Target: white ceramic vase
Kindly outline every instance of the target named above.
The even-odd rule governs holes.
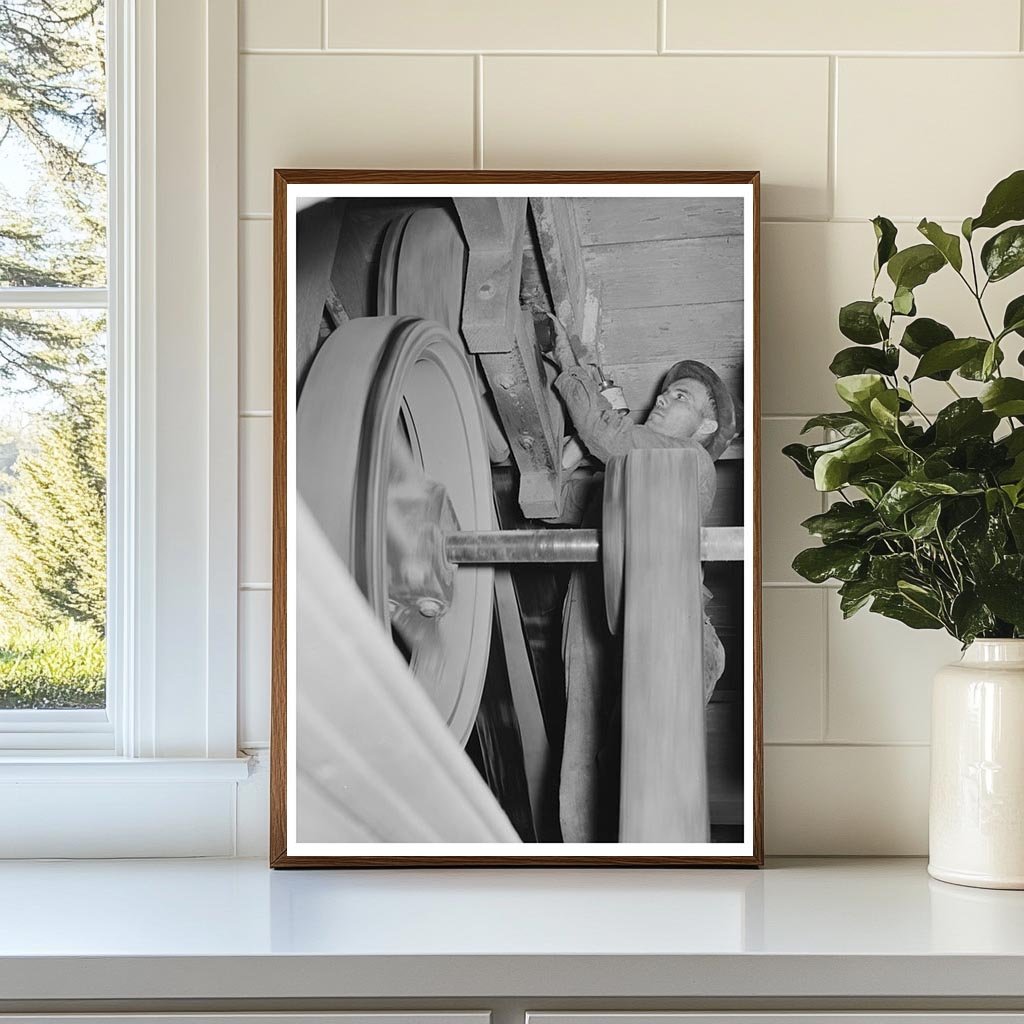
[[[929,861],[929,873],[937,879],[958,884],[990,888],[1024,889],[1024,639],[1008,640],[975,640],[957,662],[938,671],[933,684]]]

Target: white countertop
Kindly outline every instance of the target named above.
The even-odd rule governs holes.
[[[763,869],[702,869],[271,871],[261,861],[229,860],[66,862],[8,862],[0,865],[0,1000],[206,998],[310,998],[671,997],[873,996],[1024,997],[1024,894],[954,887],[928,878],[922,859],[782,859]]]

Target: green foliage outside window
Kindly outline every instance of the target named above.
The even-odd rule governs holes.
[[[102,707],[105,703],[106,391],[103,316],[0,307],[0,708]],[[69,288],[103,286],[106,282],[106,66],[103,0],[3,0],[0,4],[0,301],[3,288]]]

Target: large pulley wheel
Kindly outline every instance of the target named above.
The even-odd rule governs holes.
[[[422,472],[422,478],[443,486],[462,530],[493,530],[493,503],[486,441],[479,412],[476,385],[461,343],[444,325],[415,317],[357,318],[342,325],[324,343],[311,366],[297,409],[297,481],[300,494],[380,619],[393,628],[416,676],[457,739],[464,744],[473,728],[482,691],[489,648],[492,607],[493,569],[483,566],[465,566],[453,574],[450,605],[441,614],[419,615],[414,606],[397,611],[388,589],[395,566],[389,564],[389,494],[395,481],[395,464],[409,461]]]

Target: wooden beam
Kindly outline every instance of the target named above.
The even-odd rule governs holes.
[[[553,397],[533,331],[532,317],[520,309],[511,350],[506,352],[484,352],[479,355],[482,368],[490,386],[496,409],[503,425],[520,477],[519,504],[526,518],[555,518],[561,513],[561,454],[562,432],[561,415]]]
[[[469,248],[462,312],[462,329],[470,352],[506,352],[511,350],[519,312],[519,294],[526,223],[525,219],[526,199],[517,197],[497,198],[456,197],[454,201]]]
[[[454,201],[469,248],[462,313],[462,332],[470,351],[477,353],[520,476],[519,504],[527,518],[555,518],[561,511],[561,458],[562,424],[560,407],[554,398],[534,333],[532,317],[520,309],[519,298],[526,224],[526,198],[457,197]]]
[[[581,248],[574,201],[564,197],[531,197],[530,206],[537,232],[538,241],[554,312],[562,322],[571,336],[576,336],[587,354],[593,355],[596,351],[600,309],[596,290],[588,285],[587,273]]]

